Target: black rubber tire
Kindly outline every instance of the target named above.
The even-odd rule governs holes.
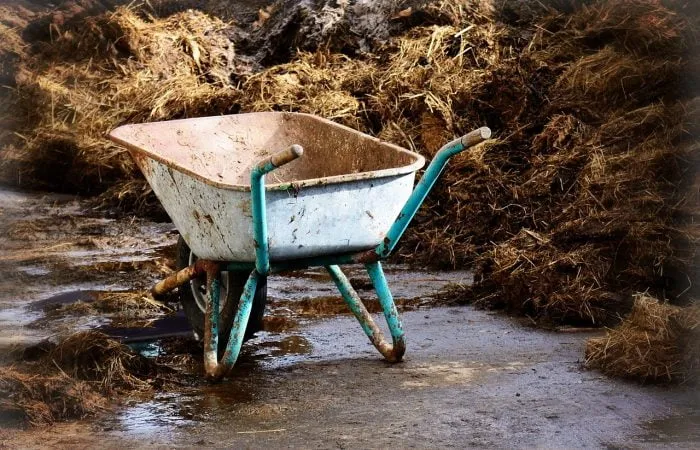
[[[223,306],[220,315],[218,349],[221,357],[226,347],[237,309],[239,300],[245,284],[249,276],[249,272],[241,271],[221,273],[227,278],[229,288],[226,297],[221,299]],[[179,297],[184,312],[192,328],[201,340],[204,335],[204,313],[200,308],[195,299],[191,284],[189,283],[178,288]],[[262,330],[262,325],[267,293],[267,280],[264,276],[258,282],[250,316],[244,336],[244,341],[251,339],[255,333]],[[183,238],[179,237],[177,245],[177,257],[176,262],[178,270],[189,266],[191,250]]]

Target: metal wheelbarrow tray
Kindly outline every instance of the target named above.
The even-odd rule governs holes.
[[[205,370],[211,379],[222,378],[235,363],[243,340],[257,288],[270,273],[313,266],[325,266],[348,305],[377,349],[390,361],[400,361],[405,350],[403,329],[380,264],[391,252],[451,156],[490,137],[489,128],[481,128],[447,144],[437,153],[418,185],[413,189],[415,174],[425,164],[422,156],[321,118],[306,114],[269,112],[189,119],[122,126],[112,131],[109,138],[127,148],[197,260],[190,258],[191,264],[154,286],[152,293],[157,296],[198,279],[206,279],[205,301],[200,306],[204,315]],[[392,344],[388,343],[338,266],[350,263],[365,264],[382,306],[392,337]],[[250,271],[235,311],[228,315],[221,299],[221,272]],[[228,324],[231,330],[228,336],[219,333]]]

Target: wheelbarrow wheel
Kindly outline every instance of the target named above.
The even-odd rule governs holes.
[[[250,273],[243,271],[221,272],[220,284],[221,288],[220,294],[221,304],[219,328],[219,352],[221,356],[225,350],[243,289]],[[186,316],[194,331],[199,339],[203,338],[205,305],[207,292],[205,280],[196,279],[178,288],[180,301]],[[258,282],[249,319],[244,336],[244,341],[248,340],[253,337],[255,333],[261,331],[267,292],[267,278],[261,278]],[[177,245],[177,270],[187,267],[198,259],[181,236]]]

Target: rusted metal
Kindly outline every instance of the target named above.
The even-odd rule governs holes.
[[[285,150],[277,153],[270,157],[270,163],[275,167],[279,167],[292,161],[298,158],[303,155],[303,147],[297,144],[294,144]]]
[[[405,343],[402,326],[396,309],[390,296],[380,301],[392,335],[392,345],[388,342],[381,330],[377,325],[363,303],[360,297],[352,287],[349,281],[338,266],[331,265],[326,267],[331,277],[342,295],[344,300],[360,323],[365,333],[378,351],[391,363],[400,362],[405,352]],[[376,294],[381,295],[378,289]]]
[[[257,286],[262,275],[253,270],[251,273],[244,287],[229,338],[227,347],[215,374],[215,378],[220,378],[226,375],[234,365],[239,355],[241,347],[243,343],[245,331],[248,323]]]
[[[218,268],[218,263],[212,261],[199,259],[193,264],[171,275],[165,279],[159,282],[151,288],[151,293],[154,298],[158,298],[186,283],[205,274],[213,267]]]
[[[370,250],[353,255],[353,263],[359,263],[364,264],[376,262],[380,260],[380,257],[375,250]]]
[[[218,351],[220,296],[219,276],[220,266],[214,262],[205,264],[207,284],[207,298],[205,311],[204,336],[204,363],[205,373],[208,375],[216,372],[218,367]]]
[[[205,373],[208,379],[215,381],[219,380],[228,374],[238,358],[243,342],[245,331],[247,327],[258,282],[261,276],[253,269],[244,287],[238,306],[225,351],[221,359],[218,359],[218,328],[213,321],[219,317],[213,308],[218,306],[217,295],[213,287],[217,284],[217,280],[214,276],[208,284],[208,289],[212,289],[211,301],[207,305],[207,316],[210,321],[205,324]],[[210,334],[207,340],[207,329]]]

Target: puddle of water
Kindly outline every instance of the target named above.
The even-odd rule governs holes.
[[[46,333],[41,330],[34,330],[26,328],[28,325],[42,317],[43,313],[32,311],[28,311],[24,306],[10,305],[0,307],[0,354],[3,357],[9,357],[9,349],[16,346],[33,344],[45,338]]]
[[[187,319],[182,311],[178,311],[177,313],[168,315],[152,320],[148,321],[148,326],[143,327],[123,326],[118,326],[118,322],[113,322],[102,326],[96,329],[125,343],[133,343],[153,341],[168,337],[190,337],[194,335]]]
[[[306,337],[295,335],[291,335],[280,339],[266,340],[262,339],[255,343],[256,351],[255,355],[264,355],[272,357],[278,357],[296,355],[306,355],[311,354],[313,347],[310,341],[305,338]]]
[[[121,409],[115,417],[106,419],[104,423],[106,430],[117,429],[132,435],[152,437],[157,435],[166,436],[176,433],[178,429],[199,426],[213,415],[220,418],[235,414],[243,410],[248,414],[252,413],[264,420],[266,415],[270,415],[272,410],[266,402],[256,403],[259,389],[265,381],[256,362],[248,356],[238,365],[234,374],[228,380],[212,385],[200,378],[195,386],[174,392],[158,394],[153,400],[135,403]],[[164,348],[157,346],[143,347],[143,352],[159,355]]]
[[[27,308],[34,311],[43,311],[47,308],[66,305],[78,302],[91,302],[96,301],[99,291],[89,290],[71,290],[73,291],[68,291],[57,294],[45,299],[33,302]]]
[[[677,415],[651,421],[644,425],[646,433],[639,437],[644,441],[651,443],[668,444],[675,443],[679,444],[700,442],[700,411],[697,410],[685,415]]]
[[[80,301],[86,304],[95,300],[100,291],[84,290],[77,290],[65,291],[47,298],[30,303],[10,302],[4,302],[0,304],[0,346],[20,344],[31,344],[46,338],[48,334],[54,334],[47,332],[47,326],[55,331],[61,328],[66,328],[66,323],[60,316],[54,321],[43,321],[47,318],[46,311],[68,305],[80,305]],[[100,326],[106,318],[77,314],[68,320],[70,330],[75,331],[93,328]]]
[[[25,274],[30,276],[37,277],[48,275],[52,271],[42,266],[17,266],[16,268],[18,272]]]
[[[196,424],[194,414],[181,395],[162,394],[150,401],[135,404],[122,410],[117,417],[116,427],[135,435],[153,435]]]
[[[40,318],[44,314],[40,312],[28,310],[24,306],[8,305],[5,308],[4,304],[0,309],[0,324],[8,326],[24,326]]]

